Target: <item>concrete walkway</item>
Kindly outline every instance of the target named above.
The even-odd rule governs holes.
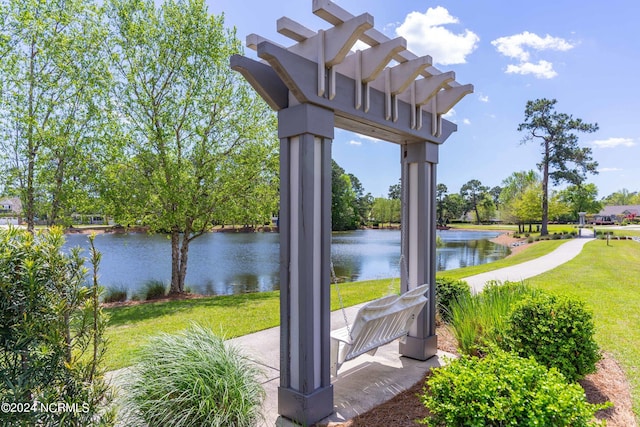
[[[323,425],[345,422],[375,407],[414,385],[432,368],[443,365],[444,357],[453,357],[453,355],[441,352],[435,357],[423,362],[399,356],[398,349],[399,344],[397,340],[379,348],[375,356],[363,355],[342,365],[337,378],[332,379],[334,391],[334,413],[318,424]],[[261,426],[272,427],[276,425],[289,426],[294,424],[278,419],[277,400],[279,381],[279,347],[280,331],[279,326],[266,330],[228,340],[229,343],[241,348],[248,357],[259,365],[265,374],[263,383],[266,393],[266,399],[263,405],[264,420]],[[344,327],[344,319],[341,309],[331,313],[331,330]],[[345,309],[348,320],[352,322],[362,304]]]
[[[504,268],[460,279],[467,282],[471,287],[473,293],[477,293],[482,290],[486,282],[494,280],[499,281],[520,281],[540,274],[553,269],[572,259],[580,253],[584,245],[589,242],[594,240],[592,235],[588,237],[583,234],[583,238],[572,239],[561,245],[555,250],[548,254],[530,261]]]
[[[445,362],[445,358],[454,356],[443,352],[427,361],[422,362],[399,356],[398,349],[398,341],[389,344],[379,348],[375,356],[363,355],[342,365],[337,378],[333,379],[332,384],[334,388],[334,414],[321,421],[320,425],[345,422],[375,407],[414,385],[433,367],[441,366]],[[263,405],[264,420],[259,427],[292,426],[289,422],[278,419],[277,400],[277,391],[279,384],[279,366],[280,360],[279,347],[280,331],[278,326],[270,329],[232,339],[227,342],[243,350],[244,354],[261,367],[264,374],[263,385],[266,392],[266,399]],[[569,240],[549,254],[528,262],[463,279],[469,282],[475,292],[480,291],[487,280],[506,280],[517,281],[534,276],[556,267],[578,255],[585,244],[594,239],[588,238]],[[341,309],[331,313],[331,330],[344,327],[344,319]],[[346,313],[349,323],[353,321],[359,308],[364,304],[346,308]],[[128,369],[109,373],[117,385],[119,376],[127,375]]]
[[[436,366],[441,366],[445,352],[425,362],[398,356],[398,341],[379,348],[375,356],[364,355],[344,364],[339,372],[338,378],[333,380],[334,392],[334,414],[322,421],[321,425],[337,422],[343,422],[369,410],[409,388],[423,377],[427,371]],[[261,366],[266,375],[263,383],[267,396],[264,405],[264,426],[272,427],[278,422],[277,399],[277,389],[279,385],[279,328],[275,327],[267,330],[229,340],[229,342],[243,349],[249,358]],[[479,292],[487,280],[506,280],[517,281],[537,275],[554,268],[578,255],[585,244],[593,240],[592,238],[581,238],[568,241],[549,254],[528,262],[463,279],[469,282],[475,292]],[[331,330],[345,326],[341,310],[331,313]],[[361,305],[346,308],[347,317],[351,323]]]

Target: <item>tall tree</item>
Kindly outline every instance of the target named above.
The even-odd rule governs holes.
[[[446,224],[444,215],[445,211],[445,204],[444,202],[447,195],[448,189],[446,185],[442,183],[438,183],[436,187],[436,211],[437,223],[442,225]]]
[[[476,217],[476,223],[481,223],[480,207],[487,202],[487,197],[488,187],[482,185],[482,184],[479,180],[473,179],[463,185],[460,190],[460,194],[466,202],[469,210],[474,210]]]
[[[359,179],[354,175],[349,173],[348,175],[350,180],[355,197],[355,204],[354,208],[357,216],[357,219],[360,225],[366,224],[373,204],[373,197],[370,192],[365,194],[365,190]]]
[[[108,12],[113,41],[114,73],[117,80],[116,93],[123,125],[128,129],[130,145],[125,149],[131,160],[109,175],[132,183],[125,214],[131,220],[141,220],[155,231],[164,231],[170,234],[172,275],[170,293],[183,293],[190,243],[210,229],[212,223],[241,199],[251,198],[257,181],[274,178],[269,171],[276,148],[275,116],[242,78],[228,67],[228,57],[241,51],[241,45],[234,32],[224,28],[223,16],[210,16],[203,0],[168,0],[158,6],[153,0],[113,0],[109,3]],[[242,209],[259,209],[254,205],[242,204]]]
[[[36,211],[40,202],[42,213],[55,220],[64,203],[69,203],[80,179],[79,173],[93,171],[80,165],[90,147],[95,150],[101,124],[105,87],[109,75],[104,48],[106,33],[97,7],[88,0],[70,0],[63,2],[45,2],[34,0],[12,0],[7,2],[0,37],[5,46],[0,46],[0,55],[5,54],[0,64],[0,72],[3,76],[1,127],[3,151],[9,155],[4,160],[4,174],[8,181],[8,186],[18,189],[23,203],[28,229],[33,230]],[[74,177],[69,177],[69,169],[75,169]]]
[[[539,141],[542,149],[542,159],[538,166],[542,173],[542,216],[541,235],[548,235],[549,205],[549,179],[555,184],[566,182],[575,185],[582,183],[586,178],[587,173],[597,174],[597,163],[591,159],[591,148],[578,147],[578,137],[574,132],[592,133],[598,130],[598,125],[586,123],[579,118],[575,119],[569,114],[555,112],[556,100],[539,99],[534,101],[528,101],[525,108],[525,121],[518,126],[518,130],[527,132],[522,142]]]
[[[401,199],[401,191],[402,191],[401,187],[401,183],[400,181],[396,184],[392,184],[394,185],[389,186],[388,194],[388,198],[391,199]]]
[[[597,200],[598,190],[595,184],[591,183],[582,185],[572,185],[563,190],[558,193],[560,198],[569,208],[571,212],[571,220],[578,220],[579,217],[578,212],[597,213],[602,209],[602,203]]]
[[[609,195],[602,200],[603,204],[608,205],[615,205],[619,206],[635,204],[640,204],[640,192],[630,192],[628,189],[624,188]]]
[[[501,182],[503,186],[500,195],[501,216],[504,220],[513,222],[517,224],[519,233],[524,231],[524,224],[525,218],[521,216],[522,210],[518,209],[521,200],[524,196],[525,191],[532,186],[539,184],[540,178],[534,170],[529,171],[521,171],[515,172]],[[540,197],[539,201],[541,210],[542,202]],[[538,219],[542,219],[540,214]]]
[[[358,219],[358,215],[356,211],[356,196],[350,176],[332,159],[332,230],[337,231],[351,230],[357,228]]]
[[[384,224],[387,223],[399,223],[401,214],[401,204],[399,199],[394,199],[379,197],[374,199],[371,211],[371,215],[375,222]]]

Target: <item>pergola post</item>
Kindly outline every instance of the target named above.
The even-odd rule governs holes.
[[[313,0],[313,13],[332,25],[327,29],[314,31],[286,17],[277,20],[277,32],[296,42],[287,48],[255,34],[247,36],[247,47],[255,49],[262,63],[237,54],[230,58],[231,67],[241,73],[273,110],[278,111],[278,130],[281,143],[280,160],[280,245],[281,303],[280,385],[278,393],[278,411],[282,417],[310,426],[333,412],[333,390],[330,381],[330,318],[331,144],[334,126],[400,145],[407,204],[403,209],[403,253],[406,257],[407,273],[403,272],[402,290],[406,291],[426,283],[430,285],[429,305],[423,309],[400,351],[405,356],[425,360],[436,354],[435,315],[435,199],[438,146],[457,130],[457,126],[442,117],[465,96],[473,92],[473,85],[456,83],[454,72],[443,72],[433,67],[430,55],[419,57],[406,50],[406,40],[399,38],[392,40],[374,28],[372,15],[365,13],[356,17],[330,0]],[[355,47],[358,39],[369,47]]]
[[[303,104],[279,110],[280,166],[280,312],[281,324],[280,351],[280,386],[278,392],[278,411],[282,416],[306,425],[310,425],[333,413],[333,392],[330,380],[330,249],[331,227],[331,144],[334,132],[334,115],[332,111],[309,104]]]
[[[436,248],[436,165],[438,161],[438,145],[428,142],[401,146],[402,185],[404,205],[402,209],[402,246],[404,257],[401,270],[401,292],[405,292],[423,284],[429,284],[429,301],[418,317],[405,340],[400,343],[399,351],[402,355],[419,360],[425,360],[437,354],[437,337],[435,333],[435,286],[436,264],[435,260]]]

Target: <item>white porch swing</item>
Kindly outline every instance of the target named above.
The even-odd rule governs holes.
[[[339,369],[343,363],[366,353],[373,356],[379,347],[389,343],[397,339],[406,337],[417,316],[428,301],[427,295],[429,284],[424,284],[399,295],[388,295],[372,301],[360,308],[352,324],[349,324],[340,291],[338,280],[332,262],[330,263],[331,273],[338,296],[340,307],[344,318],[345,326],[330,332],[331,344],[330,350],[331,356],[330,368],[331,376],[336,377]],[[400,254],[400,266],[405,278],[409,278],[404,254]],[[403,186],[401,198],[404,212],[406,198],[405,189],[406,177],[403,176]],[[405,240],[405,227],[401,227],[401,241]]]

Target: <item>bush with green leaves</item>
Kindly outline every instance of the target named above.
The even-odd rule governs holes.
[[[423,419],[422,423],[433,427],[482,426],[568,426],[575,427],[603,425],[594,419],[595,412],[610,405],[592,405],[586,401],[584,390],[577,384],[567,384],[565,378],[554,368],[548,369],[538,363],[532,358],[525,359],[503,351],[497,350],[483,358],[464,356],[443,367],[434,369],[433,374],[427,381],[421,400],[433,416]]]
[[[110,401],[110,392],[104,380],[101,364],[105,349],[104,330],[107,322],[99,303],[100,291],[97,281],[97,269],[101,255],[94,249],[92,240],[93,286],[86,286],[85,279],[87,272],[78,248],[67,254],[63,252],[64,237],[60,228],[33,234],[21,229],[10,228],[0,231],[0,399],[4,404],[35,404],[37,409],[29,411],[2,412],[2,425],[21,426],[69,426],[108,425],[114,422],[114,412],[105,408]],[[45,411],[40,408],[56,407],[60,403],[73,410]]]
[[[569,381],[576,381],[588,374],[596,371],[596,364],[601,356],[594,338],[594,324],[591,312],[587,309],[582,301],[570,297],[541,294],[525,299],[515,306],[510,315],[507,327],[507,339],[502,343],[504,348],[525,357],[532,356],[540,363],[548,367],[556,367]]]
[[[467,295],[453,302],[451,306],[451,318],[450,325],[453,333],[458,342],[460,353],[479,356],[487,353],[493,347],[500,344],[505,339],[508,316],[517,302],[539,292],[521,282],[508,282],[491,281],[486,284],[482,292],[476,295]]]
[[[176,335],[163,334],[153,337],[139,353],[138,361],[123,388],[123,415],[126,425],[187,427],[214,426],[248,427],[256,425],[261,418],[261,406],[265,393],[260,382],[261,373],[256,365],[243,356],[238,349],[227,344],[223,340],[204,327],[193,325],[188,329]]]
[[[436,280],[436,303],[437,311],[442,321],[448,323],[451,319],[451,306],[453,302],[471,295],[470,288],[467,282],[446,277],[438,277]]]

